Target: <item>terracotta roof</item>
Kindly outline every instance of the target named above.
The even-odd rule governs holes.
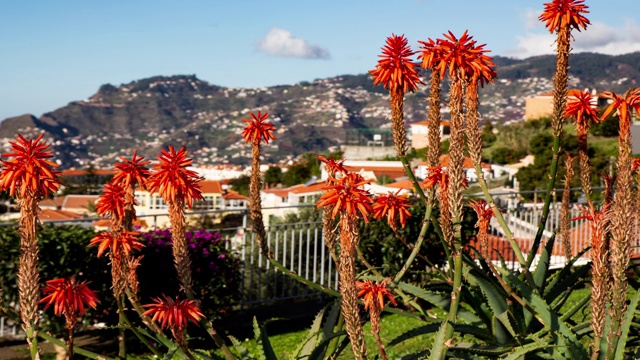
[[[322,181],[321,182],[317,182],[309,185],[307,186],[301,185],[303,186],[297,186],[290,188],[289,192],[296,194],[308,193],[312,193],[324,191],[323,187],[327,186],[326,182]]]
[[[383,186],[401,189],[405,189],[407,190],[414,191],[414,186],[411,180],[409,179],[405,179],[390,184],[386,184]],[[423,189],[425,188],[421,182],[420,181],[421,186]]]
[[[77,208],[89,209],[89,204],[94,204],[99,197],[98,195],[68,195],[63,197],[63,201],[61,205],[62,209]]]
[[[61,210],[43,209],[39,216],[42,221],[61,220],[72,220],[79,219],[83,218],[83,215],[68,211]]]
[[[249,198],[238,193],[238,192],[231,190],[230,189],[227,193],[223,194],[224,201],[225,200],[248,200]]]
[[[571,96],[576,97],[584,91],[579,89],[573,88],[575,89],[569,89],[567,95],[569,97]],[[547,93],[543,93],[536,96],[547,97],[551,97],[553,96],[553,92],[549,92]]]
[[[203,180],[199,182],[200,187],[203,194],[208,194],[213,193],[222,194],[223,192],[220,181],[208,180]]]
[[[64,201],[64,197],[55,197],[52,199],[46,199],[42,200],[39,204],[41,208],[46,207],[53,207],[57,208],[58,207],[62,207],[62,205]]]
[[[272,194],[278,197],[284,198],[288,197],[289,193],[289,188],[281,189],[276,188],[272,189],[267,189],[263,190],[263,192],[268,194]]]
[[[361,170],[373,172],[378,179],[383,175],[394,179],[399,178],[406,176],[405,170],[401,167],[383,167],[377,166],[379,167],[373,166],[345,166],[346,169],[351,172],[360,172]]]

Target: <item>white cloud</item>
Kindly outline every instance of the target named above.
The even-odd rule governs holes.
[[[311,59],[329,59],[330,56],[327,50],[321,47],[309,44],[305,39],[294,37],[291,32],[280,28],[274,27],[260,40],[259,40],[257,45],[258,49],[266,52],[274,56],[289,57]]]
[[[573,31],[572,33],[575,39],[572,43],[573,53],[584,52],[592,52],[612,55],[616,55],[638,51],[640,51],[640,28],[634,21],[630,20],[618,27],[613,27],[603,23],[593,22],[587,29],[581,32]],[[516,37],[518,44],[516,48],[506,51],[504,55],[517,58],[524,58],[532,56],[548,54],[553,54],[555,50],[555,35],[550,34],[539,24],[540,31],[530,31],[525,35]],[[531,28],[528,24],[526,28]]]

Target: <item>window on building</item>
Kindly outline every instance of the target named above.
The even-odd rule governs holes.
[[[166,203],[165,203],[163,198],[159,196],[153,196],[152,199],[151,209],[156,209],[165,210],[168,208]]]

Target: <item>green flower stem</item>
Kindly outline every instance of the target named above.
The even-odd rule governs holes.
[[[31,340],[27,343],[29,344],[29,348],[30,354],[32,359],[38,359],[40,358],[38,349],[38,342],[37,335],[36,337],[37,332],[33,327],[29,326],[27,326],[25,331],[27,337]]]
[[[133,326],[126,315],[124,311],[123,296],[118,300],[117,304],[119,312],[119,325],[121,332],[120,331],[121,336],[124,336],[125,327],[133,332],[136,337],[153,353],[157,356],[161,358],[162,354],[150,344],[146,338]],[[126,352],[123,358],[122,353],[122,347],[120,347],[119,352],[119,357],[126,359]]]
[[[95,353],[78,347],[74,347],[74,352],[78,354],[86,357],[91,359],[112,360],[116,360],[104,355]],[[62,341],[44,332],[39,332],[39,336],[45,340],[57,345],[66,349],[67,345]]]
[[[433,359],[446,359],[447,351],[450,345],[449,343],[453,336],[454,330],[454,326],[457,322],[457,314],[460,304],[462,285],[462,269],[463,265],[461,252],[457,251],[454,260],[455,263],[452,296],[450,307],[446,320],[444,336],[445,341],[444,346],[437,347],[441,352],[435,352],[428,358]]]
[[[426,207],[427,203],[427,198],[423,191],[412,170],[408,161],[405,156],[401,156],[400,159],[403,165],[405,172],[411,181],[414,186],[414,188],[416,192],[424,203]]]
[[[428,219],[431,219],[432,207],[427,205],[427,207],[421,230],[417,240],[410,254],[405,263],[402,267],[394,277],[390,284],[391,288],[397,287],[397,286],[416,257],[426,236],[427,231],[429,227],[429,223]]]
[[[522,252],[513,234],[507,224],[502,213],[495,203],[493,198],[489,191],[488,186],[484,178],[484,174],[482,172],[481,164],[474,164],[479,183],[482,189],[485,199],[492,209],[496,219],[505,233],[505,236],[509,242],[511,247],[514,252],[519,263],[522,271],[528,283],[535,287],[535,283],[529,270],[530,264],[524,257]],[[533,258],[530,254],[529,258]]]
[[[119,329],[118,341],[119,345],[119,349],[118,356],[121,358],[126,359],[126,342],[125,331],[123,327],[125,323],[124,305],[124,294],[121,294],[117,300],[119,312],[119,317],[118,321]]]
[[[552,151],[553,155],[549,177],[549,181],[547,185],[546,193],[541,218],[538,227],[536,235],[525,264],[526,269],[529,269],[540,245],[546,224],[548,218],[556,177],[558,168],[560,145],[560,136],[554,138]]]

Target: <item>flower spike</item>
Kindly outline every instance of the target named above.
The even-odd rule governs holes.
[[[372,212],[371,201],[371,194],[367,191],[363,189],[363,186],[370,183],[370,180],[364,180],[361,175],[354,173],[349,173],[340,179],[330,178],[328,182],[335,185],[330,185],[323,188],[326,191],[321,197],[316,207],[333,206],[332,216],[334,217],[341,211],[353,216],[357,216],[359,211],[365,222],[368,222],[368,215]]]
[[[399,91],[403,93],[416,91],[420,80],[416,70],[417,64],[410,59],[416,53],[409,47],[407,38],[403,35],[397,36],[393,34],[386,39],[386,44],[382,49],[382,53],[375,69],[369,71],[374,80],[374,86],[380,83],[387,89],[392,92]]]
[[[198,321],[205,315],[200,310],[195,300],[181,300],[177,298],[175,300],[164,295],[164,299],[154,298],[154,303],[145,305],[142,307],[149,309],[143,313],[143,316],[153,315],[152,321],[161,321],[161,328],[165,328],[185,329],[189,321],[190,321],[197,325]]]
[[[85,312],[85,307],[90,307],[95,309],[99,301],[95,293],[87,287],[86,282],[78,282],[74,276],[67,279],[65,277],[47,281],[46,286],[42,289],[43,293],[48,295],[41,299],[39,303],[46,303],[45,310],[49,308],[53,303],[54,306],[54,313],[57,315],[65,314],[66,316],[81,314]]]
[[[399,221],[400,225],[404,228],[406,226],[407,218],[411,216],[409,209],[411,206],[407,197],[408,196],[399,196],[400,189],[395,194],[391,193],[377,197],[373,205],[373,217],[376,219],[380,219],[387,216],[387,221],[389,225],[393,230],[397,230],[398,226],[397,222]]]
[[[588,6],[584,5],[584,0],[555,0],[544,4],[545,7],[544,12],[540,15],[539,20],[545,22],[545,25],[551,34],[562,28],[572,28],[577,30],[584,29],[590,24],[589,20],[583,15],[589,13]]]
[[[172,146],[168,146],[168,151],[163,149],[159,158],[159,163],[154,165],[154,171],[147,181],[148,188],[151,193],[157,192],[164,198],[166,202],[183,202],[191,209],[194,200],[202,199],[202,194],[199,184],[200,178],[196,172],[186,168],[192,165],[192,159],[187,158],[188,153],[183,146],[177,153]]]
[[[58,190],[60,183],[57,179],[58,172],[51,169],[59,166],[55,163],[46,159],[52,158],[52,151],[47,143],[41,141],[44,135],[43,133],[34,140],[28,140],[19,134],[15,140],[10,142],[11,146],[13,152],[2,154],[3,157],[14,158],[9,160],[2,160],[3,168],[0,174],[0,190],[8,190],[11,196],[15,195],[18,189],[20,197],[25,197],[28,192],[42,196],[48,196],[49,193],[54,193]]]
[[[144,189],[146,189],[146,180],[150,174],[149,170],[147,167],[150,163],[150,161],[143,161],[144,157],[137,157],[137,151],[134,151],[132,158],[130,160],[120,156],[121,162],[115,163],[116,173],[112,180],[114,183],[118,184],[124,188],[137,184]]]
[[[275,140],[276,138],[273,132],[275,128],[274,124],[265,122],[268,117],[268,113],[261,113],[259,110],[257,114],[250,113],[251,119],[243,119],[244,122],[248,123],[242,133],[242,135],[246,142],[252,143],[257,141],[258,143],[262,137],[267,145],[271,139]]]

